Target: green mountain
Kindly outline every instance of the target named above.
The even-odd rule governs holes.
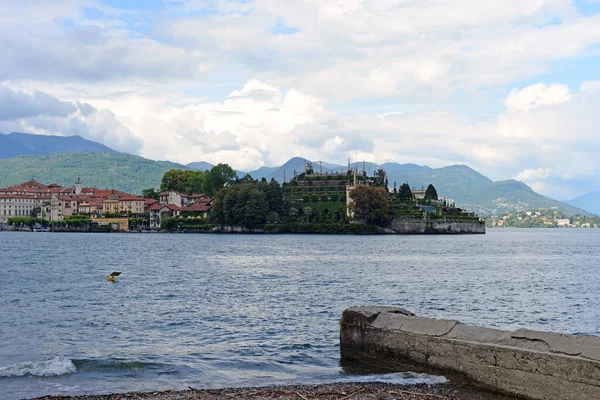
[[[22,183],[32,179],[45,183],[55,183],[71,187],[80,177],[85,187],[112,188],[139,195],[144,188],[159,188],[164,173],[170,169],[190,169],[180,164],[170,162],[149,160],[138,156],[116,153],[64,153],[38,156],[33,155],[19,156],[7,159],[0,159],[0,187]]]
[[[86,152],[91,153],[118,153],[118,152],[106,146],[99,143],[87,140],[79,136],[66,136],[40,135],[14,132],[9,134],[0,134],[0,158],[7,158],[16,156],[29,154],[42,155],[60,153]]]
[[[568,215],[587,215],[586,211],[565,203],[538,194],[525,184],[519,181],[513,180],[499,181],[495,182],[474,170],[464,165],[455,165],[437,169],[411,164],[386,163],[381,165],[382,169],[386,170],[391,188],[396,181],[398,185],[406,182],[418,189],[425,188],[430,184],[434,185],[440,197],[452,199],[461,207],[475,211],[482,215],[488,215],[513,211],[540,208],[556,208]]]

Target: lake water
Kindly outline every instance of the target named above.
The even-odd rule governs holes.
[[[458,319],[466,323],[503,328],[523,328],[600,335],[600,230],[562,230],[488,230],[488,235],[460,236],[332,236],[306,235],[65,234],[0,232],[0,271],[4,279],[0,291],[0,390],[3,398],[13,399],[51,394],[106,393],[128,391],[241,386],[388,379],[397,382],[437,382],[442,378],[407,374],[371,375],[339,366],[339,318],[346,307],[364,305],[398,305],[424,316]],[[115,284],[105,280],[113,270],[124,271]]]

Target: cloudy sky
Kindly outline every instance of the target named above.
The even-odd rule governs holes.
[[[378,162],[409,162],[437,167],[453,164],[466,164],[495,180],[518,178],[542,193],[563,200],[600,187],[600,0],[241,0],[25,0],[0,3],[0,133],[16,131],[43,134],[80,135],[120,150],[159,160],[225,162],[242,171],[280,164],[294,156],[345,164],[348,158]]]

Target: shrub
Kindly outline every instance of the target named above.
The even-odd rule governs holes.
[[[329,200],[328,195],[326,194],[322,194],[320,197],[320,201],[323,202],[328,202]]]
[[[339,198],[339,195],[337,194],[332,194],[331,197],[331,202],[337,202]]]
[[[311,202],[318,202],[319,200],[319,196],[315,194],[312,194],[310,198]]]

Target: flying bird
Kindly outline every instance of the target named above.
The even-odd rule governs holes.
[[[108,281],[116,281],[116,277],[120,275],[122,273],[120,272],[114,271],[116,272],[112,272],[107,278]]]

